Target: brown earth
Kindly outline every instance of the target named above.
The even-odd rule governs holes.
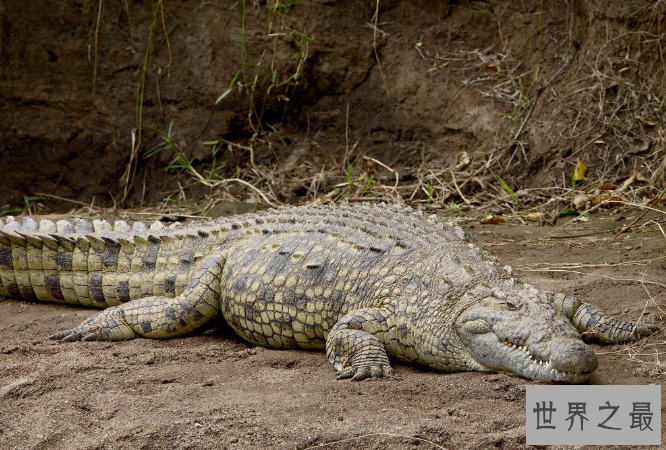
[[[438,202],[460,201],[449,168],[462,183],[461,195],[471,196],[497,187],[495,174],[504,177],[515,189],[558,185],[566,188],[578,157],[590,167],[588,179],[611,182],[636,170],[658,187],[646,189],[652,196],[662,183],[664,138],[659,125],[666,122],[662,81],[664,72],[662,23],[666,17],[666,3],[646,0],[521,1],[503,0],[475,1],[253,1],[111,2],[84,0],[54,3],[42,1],[0,3],[0,210],[20,207],[24,197],[44,193],[98,205],[115,205],[123,196],[129,166],[132,183],[125,205],[153,204],[177,195],[180,181],[188,198],[197,201],[218,191],[187,184],[191,177],[162,173],[172,157],[172,148],[153,158],[145,155],[160,139],[142,123],[165,132],[173,121],[173,142],[200,173],[211,169],[213,154],[204,141],[224,139],[244,147],[221,148],[216,161],[227,166],[217,174],[251,181],[280,203],[328,193],[345,178],[345,160],[354,161],[353,173],[363,173],[368,163],[360,157],[371,156],[399,171],[402,198],[423,199],[426,190],[407,187],[415,177],[434,186]],[[232,193],[247,202],[258,197],[241,184]],[[49,197],[41,202],[53,211],[62,210],[65,205]],[[237,82],[225,98],[214,105],[238,72]],[[373,180],[391,186],[395,180],[378,176]],[[471,163],[459,165],[461,152],[467,152]],[[332,170],[324,180],[317,176]]]
[[[304,449],[344,440],[323,448],[347,449],[422,448],[474,449],[481,448],[525,448],[525,387],[529,381],[500,374],[474,373],[445,374],[395,363],[396,378],[358,382],[337,381],[323,353],[299,351],[281,351],[249,346],[220,325],[196,336],[165,341],[141,340],[113,343],[92,342],[66,343],[49,341],[46,337],[58,330],[73,326],[96,312],[67,306],[0,300],[0,447],[4,449],[100,449],[104,448],[153,449],[171,448],[190,449],[229,448]],[[611,230],[631,221],[635,217],[605,214],[588,222],[548,227],[505,225],[479,225],[477,219],[461,222],[482,245],[512,265],[521,278],[541,287],[571,293],[625,318],[638,319],[648,305],[646,318],[663,324],[666,238],[654,224],[618,238]],[[665,370],[659,354],[664,349],[663,328],[659,333],[631,346],[592,345],[601,363],[588,384],[662,384]],[[666,428],[662,420],[662,437]]]

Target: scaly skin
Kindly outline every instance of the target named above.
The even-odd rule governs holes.
[[[220,315],[243,339],[259,345],[280,348],[325,349],[340,378],[359,379],[392,375],[388,356],[445,371],[501,371],[535,380],[580,383],[598,367],[595,355],[581,339],[580,333],[607,342],[620,342],[652,333],[657,327],[646,323],[636,324],[609,318],[591,305],[581,303],[572,297],[538,290],[513,278],[509,269],[473,243],[459,227],[424,217],[415,211],[378,205],[355,207],[307,207],[287,208],[188,225],[133,224],[78,220],[57,222],[7,219],[0,230],[0,295],[35,300],[62,302],[107,309],[74,328],[56,333],[51,338],[67,341],[84,340],[123,340],[137,337],[168,338],[189,333]]]

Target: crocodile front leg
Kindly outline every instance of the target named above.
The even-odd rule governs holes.
[[[63,341],[94,340],[128,340],[140,336],[159,339],[175,337],[192,332],[219,314],[220,280],[224,259],[213,257],[204,260],[195,270],[194,275],[181,295],[171,298],[156,296],[139,299],[108,309],[88,319],[77,327],[55,333],[50,338]]]
[[[583,338],[609,343],[620,343],[635,340],[653,333],[659,330],[658,325],[648,322],[631,322],[612,317],[593,305],[581,302],[574,297],[561,294],[551,294],[551,301],[571,322],[581,333]]]
[[[354,381],[359,381],[369,377],[385,377],[392,376],[393,372],[384,346],[389,337],[389,327],[388,320],[392,313],[388,308],[363,308],[349,313],[344,316],[333,326],[326,342],[326,349],[328,358],[338,372],[337,379],[350,378]]]

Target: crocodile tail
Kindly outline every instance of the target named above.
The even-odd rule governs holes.
[[[581,333],[584,338],[609,343],[617,343],[635,340],[656,332],[659,328],[656,324],[641,321],[635,322],[623,320],[610,316],[595,306],[590,304],[581,302],[574,297],[561,294],[551,294],[551,300],[555,307],[561,311]]]
[[[585,337],[603,342],[616,343],[632,341],[651,334],[659,330],[658,326],[650,322],[637,322],[627,321],[609,316],[592,304],[582,303],[573,316],[572,322],[581,333]]]
[[[130,225],[123,221],[112,223],[102,220],[89,221],[82,219],[53,221],[47,220],[36,221],[28,216],[20,221],[10,217],[0,220],[0,295],[29,300],[37,300],[67,303],[102,308],[119,304],[155,291],[168,295],[175,295],[177,286],[176,275],[183,270],[189,270],[188,264],[181,261],[182,254],[192,247],[191,243],[202,236],[191,236],[187,233],[179,233],[180,224],[167,228],[159,221],[149,226],[140,221]],[[175,259],[168,264],[166,255],[175,255]],[[186,279],[181,277],[179,284],[186,284]],[[173,246],[174,240],[179,240],[179,245]],[[175,253],[174,246],[181,250]],[[152,275],[146,278],[146,271]]]

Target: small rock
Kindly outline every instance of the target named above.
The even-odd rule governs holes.
[[[203,428],[203,425],[201,423],[195,422],[194,424],[195,428]]]

